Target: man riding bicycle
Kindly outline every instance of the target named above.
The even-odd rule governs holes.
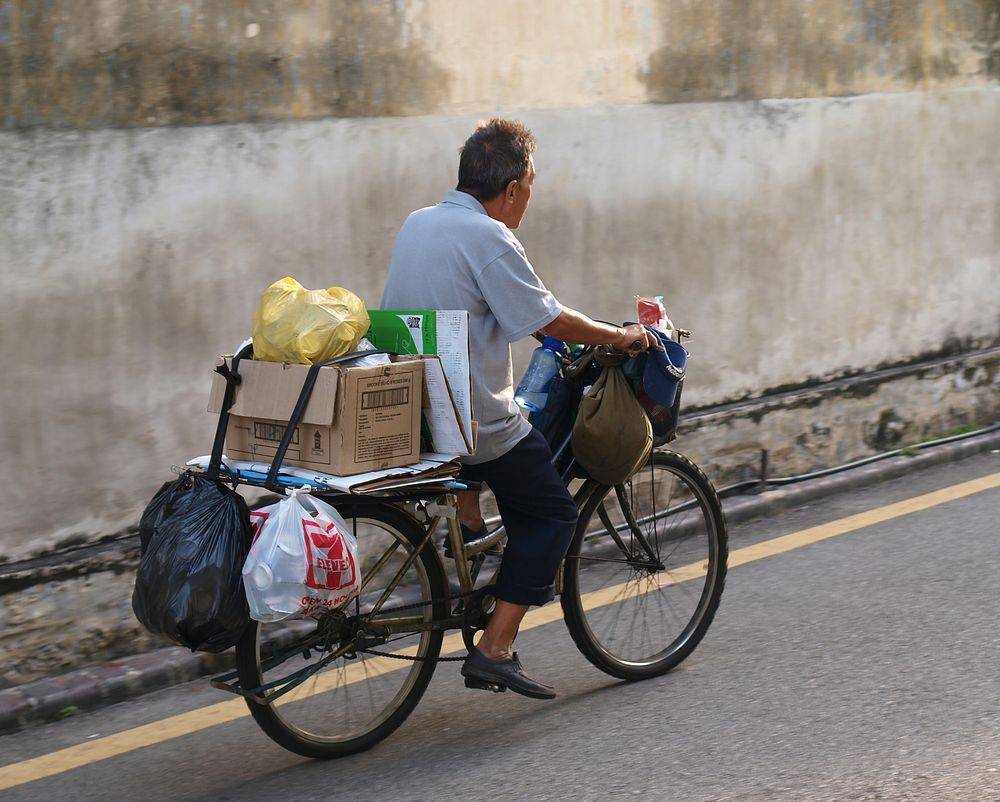
[[[381,301],[382,308],[466,309],[470,314],[471,364],[474,406],[479,425],[476,454],[463,460],[462,478],[486,483],[494,494],[508,537],[494,594],[497,603],[478,646],[463,664],[462,675],[503,686],[528,697],[551,699],[555,690],[526,676],[511,645],[529,605],[543,605],[552,599],[555,575],[575,531],[578,510],[555,469],[547,442],[521,415],[514,401],[510,344],[539,331],[565,341],[583,344],[609,344],[621,350],[651,346],[653,337],[640,326],[617,327],[600,323],[559,303],[538,278],[514,234],[528,207],[536,174],[533,155],[536,144],[532,132],[516,120],[494,119],[480,124],[461,149],[457,186],[437,205],[415,211],[407,218],[395,241],[386,285]],[[485,528],[475,491],[460,495],[459,516],[466,541],[482,536]]]

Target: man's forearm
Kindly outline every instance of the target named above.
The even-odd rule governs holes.
[[[556,319],[542,330],[545,334],[564,341],[585,345],[594,345],[614,343],[621,339],[622,328],[598,322],[579,312],[564,306],[562,311]]]

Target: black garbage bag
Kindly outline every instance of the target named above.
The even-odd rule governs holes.
[[[220,652],[234,645],[250,620],[241,574],[251,540],[249,510],[241,496],[221,483],[196,475],[187,490],[177,497],[152,532],[147,549],[140,561],[132,602],[135,616],[148,630],[195,651]]]
[[[190,473],[185,473],[175,480],[164,483],[155,494],[144,511],[139,522],[140,554],[144,554],[148,547],[156,527],[168,516],[176,505],[192,488],[192,478]]]

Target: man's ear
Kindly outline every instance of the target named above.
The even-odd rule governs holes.
[[[505,188],[504,192],[504,196],[509,202],[513,203],[515,199],[516,191],[517,180],[511,180]]]

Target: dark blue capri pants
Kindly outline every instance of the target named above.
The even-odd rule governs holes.
[[[484,463],[463,466],[460,477],[486,484],[494,494],[506,531],[507,539],[495,592],[496,598],[520,605],[542,605],[554,598],[553,585],[559,565],[573,537],[577,521],[577,510],[572,498],[551,462],[552,457],[548,442],[533,428],[513,449],[496,459]]]

